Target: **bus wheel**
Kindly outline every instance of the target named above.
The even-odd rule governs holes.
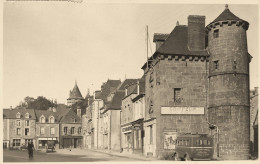
[[[191,160],[188,154],[187,153],[184,157],[184,161],[191,161]]]
[[[179,159],[178,154],[176,153],[174,153],[173,158],[174,161],[178,161]]]

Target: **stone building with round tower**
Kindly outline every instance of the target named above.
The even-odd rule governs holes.
[[[246,32],[249,26],[248,22],[237,17],[229,9],[227,4],[225,10],[212,22],[206,26],[208,35],[208,51],[210,56],[209,59],[209,88],[208,99],[209,103],[208,108],[208,121],[211,126],[217,130],[217,136],[215,142],[215,152],[217,156],[223,159],[249,159],[249,129],[250,118],[249,113],[250,113],[249,90],[249,65],[251,57],[248,52],[247,45],[247,37]]]

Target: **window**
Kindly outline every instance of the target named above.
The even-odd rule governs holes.
[[[45,123],[45,118],[46,117],[42,116],[40,118],[40,123]]]
[[[82,134],[81,133],[82,130],[80,126],[78,129],[78,134]]]
[[[214,38],[218,38],[219,36],[219,30],[217,29],[218,30],[214,30],[214,35],[213,33]]]
[[[21,129],[19,128],[18,127],[16,131],[17,135],[21,135]]]
[[[19,139],[13,139],[13,146],[20,146],[21,140]]]
[[[44,127],[40,127],[40,134],[43,135],[44,133]]]
[[[52,116],[50,116],[49,121],[49,123],[55,123],[55,118]]]
[[[33,143],[33,139],[25,139],[25,145],[28,146],[28,143]]]
[[[25,136],[28,136],[29,134],[29,128],[25,128]]]
[[[71,122],[74,123],[76,122],[75,118],[71,118]]]
[[[174,88],[174,102],[177,103],[181,103],[182,98],[181,97],[181,88]]]
[[[20,118],[21,116],[19,112],[16,114],[16,118]]]
[[[29,126],[29,120],[25,120],[25,126]]]
[[[153,144],[153,126],[152,125],[148,126],[150,127],[150,144]]]
[[[68,134],[67,133],[68,128],[66,127],[64,127],[64,134]]]
[[[233,62],[233,66],[234,70],[237,69],[237,61],[235,59]]]
[[[50,130],[50,134],[53,135],[55,134],[55,130],[54,127],[51,127]]]
[[[21,121],[20,120],[16,120],[16,126],[21,126]]]
[[[74,134],[75,128],[76,127],[71,127],[71,134]]]
[[[25,118],[29,118],[29,114],[28,111],[25,115]]]
[[[218,61],[219,62],[218,60],[215,61],[213,61],[214,65],[214,69],[216,69],[217,70],[219,65]]]

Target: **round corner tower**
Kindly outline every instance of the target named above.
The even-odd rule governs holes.
[[[209,123],[213,124],[219,129],[218,138],[215,143],[215,150],[220,159],[231,159],[235,160],[240,159],[249,159],[249,127],[250,123],[249,84],[249,69],[250,55],[248,54],[247,43],[247,37],[246,32],[249,26],[249,23],[237,17],[229,10],[227,4],[225,9],[214,21],[207,25],[208,39],[208,50],[210,54],[209,63],[209,94],[208,119]]]

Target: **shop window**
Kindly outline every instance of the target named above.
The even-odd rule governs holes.
[[[66,135],[68,131],[68,127],[64,127],[64,134]]]
[[[29,126],[29,120],[25,120],[25,126]]]
[[[29,128],[25,128],[25,136],[28,136],[29,134]]]
[[[55,129],[56,128],[52,127],[50,129],[50,134],[53,135],[55,134]]]
[[[44,133],[44,127],[40,127],[40,134],[43,135]]]
[[[16,126],[21,126],[21,121],[20,120],[16,120]]]
[[[19,128],[17,128],[16,133],[17,135],[21,135],[21,129]]]
[[[81,134],[82,128],[80,126],[78,129],[78,134]]]
[[[19,139],[13,139],[13,146],[20,146],[21,142],[21,140]]]
[[[28,145],[28,143],[33,143],[33,139],[25,139],[25,145]]]
[[[219,36],[219,29],[215,29],[217,30],[214,30],[214,35],[213,33],[214,38],[218,38]]]
[[[174,102],[177,103],[181,103],[182,100],[181,95],[181,88],[174,88]]]
[[[71,134],[74,134],[75,130],[75,127],[71,127]]]

